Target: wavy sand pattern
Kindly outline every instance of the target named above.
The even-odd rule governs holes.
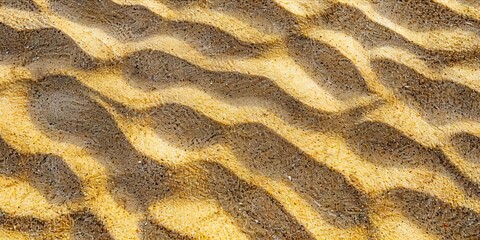
[[[480,6],[474,0],[357,0],[239,0],[0,0],[0,239],[480,239]]]

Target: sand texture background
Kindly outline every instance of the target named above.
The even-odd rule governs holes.
[[[421,239],[480,239],[480,3],[472,0],[0,0],[0,239]]]

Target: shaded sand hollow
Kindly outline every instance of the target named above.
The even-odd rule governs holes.
[[[0,239],[421,239],[480,239],[480,5],[473,0],[116,0],[0,0]]]

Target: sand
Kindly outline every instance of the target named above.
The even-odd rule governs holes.
[[[0,0],[0,239],[480,239],[480,9],[474,0],[237,0]]]

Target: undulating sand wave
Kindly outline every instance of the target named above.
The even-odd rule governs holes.
[[[480,65],[480,4],[467,0],[376,1],[318,0],[240,0],[0,0],[0,239],[424,239],[477,239],[480,235]]]

